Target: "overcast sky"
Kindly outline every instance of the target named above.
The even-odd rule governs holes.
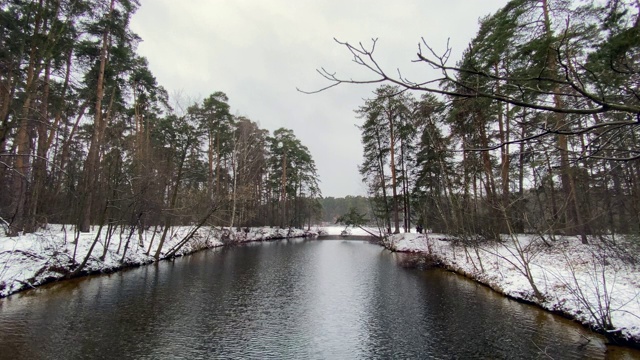
[[[279,127],[289,128],[309,148],[318,168],[323,196],[365,195],[365,190],[357,170],[362,154],[359,131],[355,125],[360,123],[353,112],[370,96],[375,86],[343,85],[315,95],[304,95],[295,89],[315,90],[329,84],[315,72],[320,66],[345,77],[366,77],[365,73],[354,64],[347,50],[334,42],[334,38],[352,43],[370,44],[372,38],[378,38],[376,53],[381,63],[392,75],[399,68],[414,81],[432,76],[426,67],[410,62],[416,58],[417,45],[422,37],[437,50],[443,51],[449,38],[454,51],[452,65],[477,31],[479,18],[494,12],[506,4],[508,0],[321,0],[141,0],[142,6],[133,17],[132,28],[143,40],[138,49],[139,54],[148,58],[151,70],[170,95],[198,102],[215,91],[224,91],[228,96],[232,112],[249,118],[272,132]]]

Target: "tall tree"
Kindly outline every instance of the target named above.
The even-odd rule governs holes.
[[[444,122],[444,117],[446,113],[445,104],[429,94],[425,94],[417,104],[415,111],[417,126],[420,132],[420,137],[417,149],[415,168],[412,175],[416,179],[412,194],[418,216],[418,223],[424,227],[436,231],[453,233],[453,227],[447,226],[460,216],[453,207],[449,205],[448,200],[453,192],[453,186],[450,182],[453,170],[451,153],[447,150],[451,145],[437,124]]]
[[[221,195],[222,168],[223,158],[231,152],[231,145],[233,126],[233,118],[229,111],[228,99],[227,95],[223,92],[218,91],[211,94],[210,96],[203,100],[202,105],[192,107],[188,110],[199,119],[200,126],[207,134],[208,183],[209,195],[212,199]]]
[[[95,21],[88,24],[87,33],[93,36],[83,42],[81,56],[86,56],[91,63],[85,78],[89,86],[86,90],[93,104],[93,130],[83,172],[82,191],[82,204],[80,218],[80,231],[88,232],[91,222],[95,195],[94,186],[98,173],[100,161],[100,150],[104,143],[105,132],[113,110],[113,104],[116,99],[119,84],[115,81],[120,73],[128,70],[126,65],[116,63],[116,59],[126,63],[131,60],[131,47],[137,38],[128,28],[130,18],[138,7],[137,1],[131,0],[110,0],[106,3],[100,2],[95,8]],[[104,103],[105,95],[108,95],[109,102]]]
[[[405,161],[404,153],[406,141],[410,141],[414,132],[410,125],[412,100],[397,87],[388,86],[384,85],[375,90],[373,99],[366,100],[364,105],[356,111],[360,117],[366,119],[364,123],[360,128],[362,132],[362,141],[364,148],[364,161],[360,168],[360,172],[366,179],[372,176],[371,188],[375,193],[378,189],[382,194],[385,209],[392,217],[394,228],[394,233],[400,233],[400,206],[398,192],[398,165],[404,165]],[[388,187],[385,173],[387,163],[389,164],[390,182]],[[387,201],[387,187],[391,189],[391,200]],[[404,167],[400,166],[401,175],[404,175]],[[406,190],[406,186],[403,185],[402,190]],[[404,214],[406,218],[409,214]]]
[[[306,198],[315,198],[321,196],[318,184],[318,176],[314,161],[307,147],[302,144],[295,136],[292,130],[279,127],[268,140],[269,144],[269,185],[271,189],[272,199],[277,205],[280,217],[274,219],[283,227],[298,226],[302,224],[300,213],[301,209],[297,207],[299,200]],[[292,213],[291,204],[294,208]]]
[[[266,162],[266,141],[267,131],[260,129],[257,124],[244,117],[240,117],[235,120],[233,143],[233,151],[231,155],[231,167],[233,183],[230,190],[232,199],[230,227],[234,226],[237,222],[246,226],[252,223],[257,216],[257,210],[260,204],[260,190]]]

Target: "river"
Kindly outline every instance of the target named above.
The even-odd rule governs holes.
[[[267,359],[368,359],[404,358],[465,359],[472,358],[511,359],[544,358],[567,359],[630,359],[638,357],[640,352],[604,345],[604,339],[569,321],[529,305],[510,300],[458,275],[439,270],[420,271],[399,266],[403,254],[394,254],[364,241],[295,239],[252,244],[205,251],[186,257],[116,273],[61,282],[0,299],[0,359],[74,359],[97,358],[130,359],[231,359],[244,358]]]

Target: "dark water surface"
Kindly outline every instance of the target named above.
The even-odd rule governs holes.
[[[502,297],[459,276],[438,270],[420,271],[398,266],[399,256],[362,241],[318,240],[288,240],[207,251],[176,260],[104,276],[92,277],[55,284],[0,300],[0,358],[5,359],[232,359],[243,358],[266,359],[382,359],[391,358],[468,359],[472,358],[503,359],[547,358],[564,359],[636,358],[640,353],[625,349],[606,347],[601,338],[564,319]]]

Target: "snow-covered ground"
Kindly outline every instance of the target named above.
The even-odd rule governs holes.
[[[84,260],[96,238],[98,231],[97,227],[91,232],[79,234],[76,242],[74,238],[75,234],[71,226],[51,225],[46,229],[34,233],[15,237],[0,237],[0,297],[4,297],[16,292],[68,276],[73,269]],[[107,244],[106,228],[104,227],[83,269],[83,273],[102,273],[111,272],[124,267],[146,264],[155,261],[154,255],[160,241],[162,233],[149,230],[140,235],[136,232],[131,235],[130,230],[117,228]],[[197,230],[189,241],[176,252],[176,256],[184,255],[198,250],[221,246],[227,243],[258,241],[315,235],[315,233],[296,229],[291,230],[266,227],[244,229],[238,232],[204,227]],[[159,257],[161,259],[170,252],[195,228],[187,227],[173,227],[168,232]]]
[[[446,236],[438,234],[399,234],[390,237],[384,245],[392,251],[424,253],[432,256],[446,267],[483,283],[511,297],[534,302],[546,309],[565,314],[592,328],[635,343],[640,343],[640,268],[622,258],[637,256],[636,249],[625,250],[625,246],[605,247],[594,238],[589,246],[582,244],[578,238],[566,237],[545,243],[539,238],[524,235],[506,238],[503,243],[482,244],[476,247],[457,245]],[[537,298],[532,287],[537,288],[541,296]],[[610,329],[604,330],[602,325],[608,323]]]
[[[351,227],[345,228],[345,226],[326,226],[322,227],[315,227],[311,229],[315,231],[322,236],[338,236],[342,235],[345,231],[344,235],[353,236],[371,236],[370,233],[377,234],[379,233],[378,229],[376,228],[364,226],[363,228],[355,227]],[[369,231],[369,233],[366,232]]]

